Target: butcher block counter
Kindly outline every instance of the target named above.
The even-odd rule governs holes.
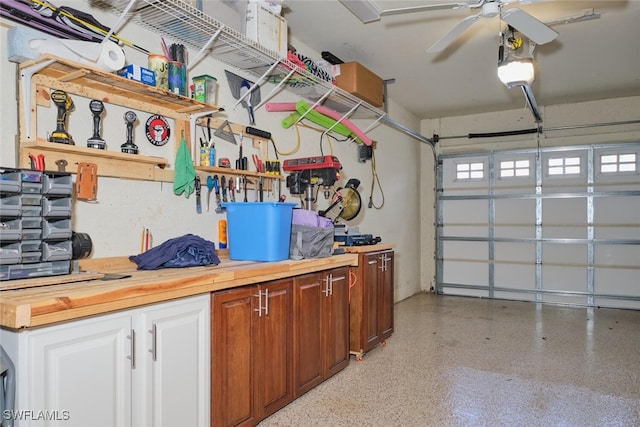
[[[305,274],[337,267],[358,265],[358,253],[346,253],[326,258],[265,262],[231,261],[220,252],[220,264],[216,266],[164,269],[149,271],[136,270],[136,264],[123,257],[84,260],[80,262],[80,273],[61,276],[5,281],[0,284],[0,326],[13,329],[28,328],[160,302],[178,298]]]

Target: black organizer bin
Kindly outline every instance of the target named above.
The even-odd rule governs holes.
[[[0,167],[0,280],[20,279],[65,274],[70,272],[72,253],[72,233],[71,226],[73,181],[71,174],[62,172],[37,171]]]

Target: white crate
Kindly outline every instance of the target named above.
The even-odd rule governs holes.
[[[277,52],[282,58],[286,58],[287,52],[288,29],[286,20],[281,16],[274,13],[260,4],[252,2],[248,4],[246,16],[245,36],[250,40],[254,41],[268,49]]]

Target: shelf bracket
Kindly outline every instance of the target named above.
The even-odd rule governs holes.
[[[268,100],[272,98],[272,97],[284,83],[288,81],[290,78],[296,71],[295,69],[292,69],[285,78],[278,83],[261,102],[255,107],[255,111],[256,110],[266,103]]]
[[[196,156],[199,155],[199,150],[196,149],[196,140],[195,131],[196,121],[200,118],[211,114],[212,115],[222,110],[217,108],[216,110],[212,110],[204,112],[196,113],[190,115],[189,122],[190,126],[191,148],[192,160],[196,165]]]
[[[32,76],[56,61],[54,59],[50,59],[28,67],[23,68],[21,72],[22,88],[22,95],[24,106],[25,132],[27,139],[31,139],[30,130],[31,132],[31,117],[30,113],[31,109],[31,86]]]
[[[193,61],[191,61],[187,67],[188,71],[189,70],[196,64],[197,64],[204,55],[205,52],[211,45],[223,30],[223,27],[219,28],[209,40],[201,49],[197,54]]]
[[[234,109],[238,104],[239,104],[248,96],[252,93],[255,88],[259,86],[263,79],[268,75],[279,65],[279,61],[275,61],[264,74],[262,74],[253,86],[252,86],[241,96],[239,98],[233,106]]]
[[[128,4],[120,15],[120,16],[115,25],[113,25],[109,31],[105,36],[102,41],[101,44],[103,44],[110,39],[113,34],[119,29],[123,20],[128,14],[130,10],[137,1],[138,0],[130,0]]]
[[[323,102],[334,90],[334,88],[332,88],[328,91],[319,99],[306,111],[302,114],[300,116],[295,122],[294,124],[296,124],[302,120],[308,113],[310,111]]]
[[[329,132],[340,123],[345,119],[349,117],[362,103],[362,101],[360,101],[346,113],[341,116],[339,120],[337,120],[328,128],[323,132],[322,137]]]
[[[365,129],[364,128],[363,133],[367,133],[369,131],[387,115],[385,114],[380,114],[377,119],[373,122]]]

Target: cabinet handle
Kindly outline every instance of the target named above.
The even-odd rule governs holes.
[[[327,276],[321,281],[325,282],[325,287],[323,291],[322,289],[322,293],[324,293],[326,298],[327,297],[329,296],[329,276]]]
[[[385,271],[386,269],[385,257],[382,254],[379,258],[381,262],[381,264],[378,268],[382,270],[380,271]]]
[[[269,300],[268,289],[265,289],[265,308],[264,306],[265,312],[265,316],[268,316],[269,310]]]
[[[378,262],[375,260],[372,260],[368,261],[369,266],[370,265],[375,264]]]
[[[258,291],[258,295],[253,295],[258,298],[258,308],[257,308],[253,310],[258,312],[258,316],[261,317],[262,315],[262,293],[259,289]]]
[[[131,340],[130,341],[130,356],[126,357],[131,360],[131,368],[135,370],[135,330],[131,328],[131,333],[126,337]]]
[[[154,362],[157,361],[157,327],[155,323],[152,325],[152,329],[148,331],[148,332],[152,334],[152,346],[150,350],[149,351],[152,355],[152,359]]]

